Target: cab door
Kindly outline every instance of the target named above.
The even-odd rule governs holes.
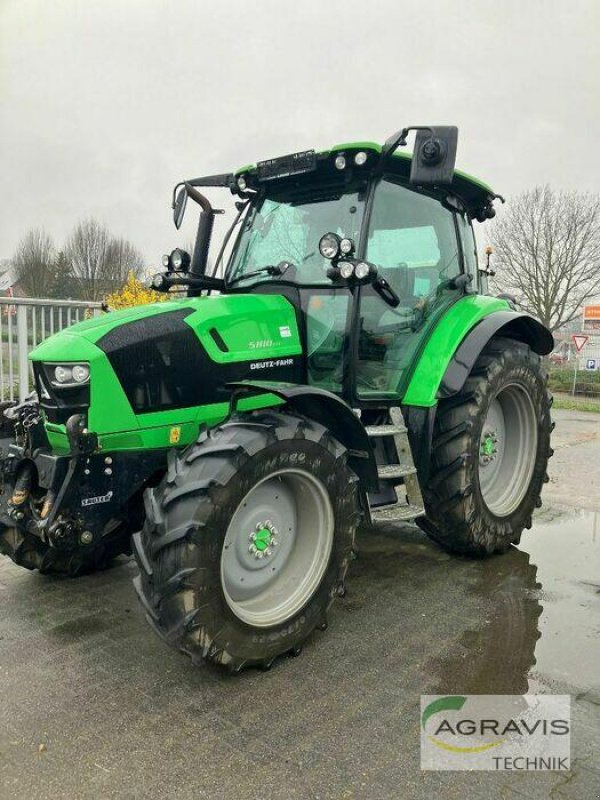
[[[378,274],[385,278],[400,297],[400,304],[393,309],[368,285],[360,286],[354,330],[356,361],[354,393],[358,402],[378,401],[399,402],[421,347],[437,321],[462,292],[454,288],[452,280],[462,271],[462,255],[453,211],[434,196],[418,192],[390,178],[384,178],[375,189],[364,257],[378,268]]]

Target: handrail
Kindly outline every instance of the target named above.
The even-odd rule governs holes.
[[[71,300],[52,298],[7,297],[0,297],[0,305],[18,306],[22,305],[29,306],[59,306],[68,307],[94,308],[102,309],[102,302],[92,301]]]

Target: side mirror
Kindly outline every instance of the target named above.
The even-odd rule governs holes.
[[[187,194],[186,187],[182,186],[177,194],[173,209],[173,218],[176,229],[180,228],[184,217],[187,201]]]

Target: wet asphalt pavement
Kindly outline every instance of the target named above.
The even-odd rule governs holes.
[[[234,679],[209,667],[193,668],[186,657],[167,648],[146,626],[131,585],[135,565],[124,559],[107,572],[70,581],[56,581],[19,569],[0,556],[0,798],[203,798],[235,800],[278,798],[578,798],[600,798],[600,446],[599,416],[557,411],[556,455],[542,508],[518,549],[490,560],[476,561],[448,556],[412,526],[390,527],[359,537],[360,555],[351,568],[346,597],[336,602],[327,633],[315,633],[299,658],[282,660],[268,673],[249,671]],[[527,691],[571,694],[573,728],[571,773],[420,772],[419,764],[419,696],[424,693],[523,693]]]

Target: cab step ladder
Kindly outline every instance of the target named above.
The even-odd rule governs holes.
[[[378,475],[381,483],[391,484],[395,488],[398,499],[395,503],[371,507],[370,511],[372,522],[383,522],[410,521],[425,514],[424,506],[416,469],[408,439],[408,435],[400,408],[394,407],[389,409],[390,421],[385,424],[366,427],[367,434],[372,439],[380,437],[392,437],[399,462],[378,466]]]

